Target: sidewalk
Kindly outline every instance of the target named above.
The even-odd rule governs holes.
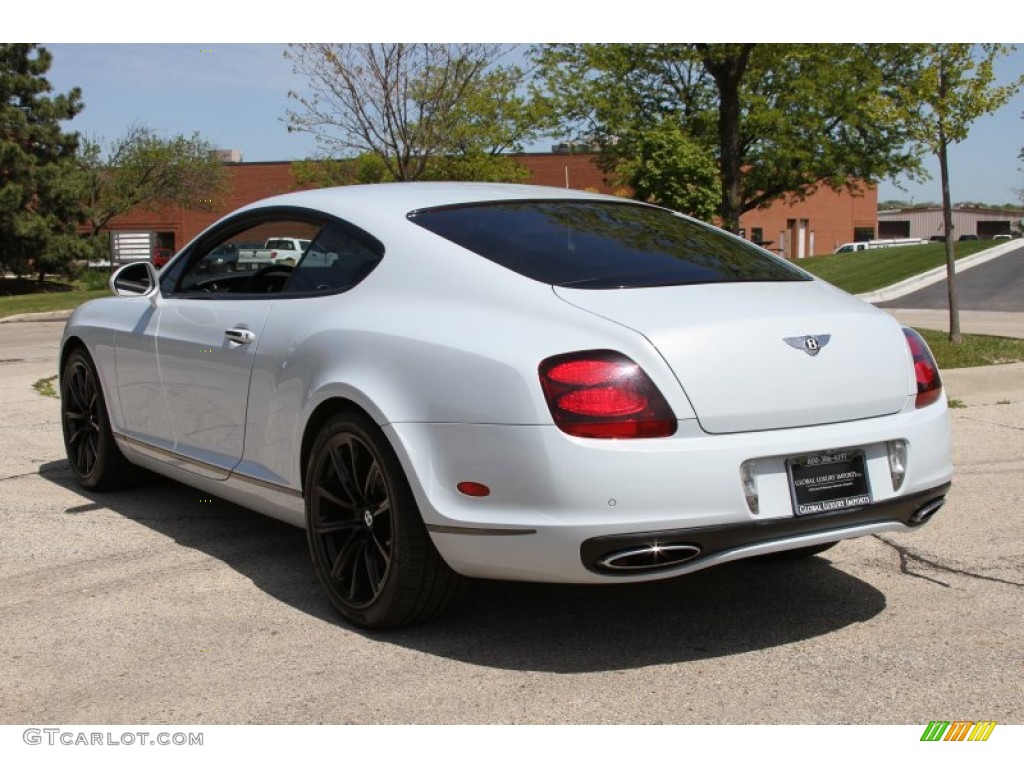
[[[948,398],[969,406],[990,405],[1013,403],[1024,403],[1024,362],[1001,365],[970,368],[947,369],[940,372]]]

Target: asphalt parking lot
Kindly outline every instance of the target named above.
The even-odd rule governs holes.
[[[1024,642],[1024,367],[947,374],[948,388],[968,406],[952,412],[957,476],[946,507],[922,531],[847,541],[823,556],[796,563],[739,563],[660,583],[599,588],[480,582],[457,614],[432,624],[377,635],[353,630],[336,620],[315,581],[302,532],[166,480],[111,494],[82,493],[63,458],[58,400],[37,394],[32,383],[55,374],[61,322],[0,324],[0,527],[0,623],[0,723],[861,723],[924,724],[939,718],[1024,723]]]

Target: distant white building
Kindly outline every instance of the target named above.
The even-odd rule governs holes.
[[[1009,235],[1020,234],[1024,228],[1024,209],[995,209],[959,207],[953,209],[953,237],[957,239],[964,236],[976,236],[980,239],[991,239],[997,235]],[[878,237],[883,239],[892,238],[913,238],[930,239],[944,234],[942,207],[926,208],[883,210],[878,211]]]
[[[243,160],[243,156],[241,151],[236,149],[216,149],[214,152],[214,156],[223,163],[241,163]]]

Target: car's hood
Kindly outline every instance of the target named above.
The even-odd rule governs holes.
[[[585,290],[555,287],[556,295],[574,305],[638,331],[654,345],[675,373],[705,430],[713,434],[796,427],[876,417],[901,411],[914,389],[906,341],[895,320],[875,308],[818,281],[796,282],[698,285],[616,290]]]

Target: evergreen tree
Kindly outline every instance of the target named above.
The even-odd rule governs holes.
[[[37,273],[41,281],[47,272],[63,271],[76,258],[85,255],[85,244],[75,231],[80,215],[80,177],[76,169],[77,134],[62,132],[61,121],[72,119],[82,108],[79,89],[72,89],[68,94],[52,95],[52,87],[45,76],[53,59],[45,48],[28,44],[0,44],[0,272],[13,272],[17,275]]]

